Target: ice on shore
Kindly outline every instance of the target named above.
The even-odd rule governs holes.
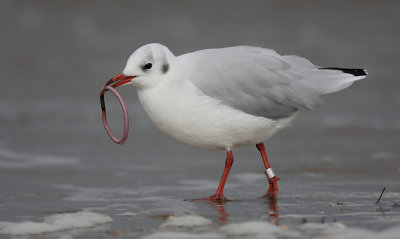
[[[31,235],[54,232],[58,231],[74,229],[91,227],[113,221],[113,219],[107,215],[92,212],[84,211],[79,212],[58,214],[51,215],[47,217],[41,222],[26,221],[20,222],[0,222],[0,234],[15,235]]]
[[[189,228],[201,226],[206,226],[212,224],[211,220],[200,216],[192,215],[185,215],[183,216],[171,217],[165,222],[160,226],[163,227],[184,227]]]
[[[213,233],[199,233],[181,232],[157,232],[143,237],[140,239],[224,239],[224,237],[220,235]]]
[[[232,223],[222,227],[218,230],[223,234],[225,234],[229,237],[237,237],[250,236],[254,237],[263,236],[261,237],[268,236],[272,236],[276,233],[282,231],[281,228],[271,223],[262,221],[247,221],[249,222],[236,223]]]
[[[175,238],[173,239],[182,238],[194,239],[213,238],[221,239],[230,238],[244,238],[248,239],[261,238],[316,238],[334,238],[341,239],[360,238],[371,239],[380,238],[397,239],[400,232],[400,226],[394,226],[381,231],[374,231],[367,229],[352,227],[348,227],[339,222],[327,223],[308,223],[301,225],[288,227],[284,225],[278,226],[266,221],[251,221],[231,223],[218,228],[209,228],[210,224],[194,223],[206,219],[198,216],[181,216],[179,217],[171,217],[161,227],[159,231],[143,236],[142,239]],[[191,225],[189,229],[203,225],[205,230],[198,228],[194,231],[188,231],[187,225]],[[173,229],[166,225],[173,225]],[[180,228],[185,231],[176,231]]]

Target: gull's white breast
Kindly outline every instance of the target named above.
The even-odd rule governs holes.
[[[256,144],[265,141],[280,129],[288,125],[294,116],[284,119],[276,120],[255,116],[233,108],[223,104],[218,100],[210,97],[204,94],[194,85],[189,81],[181,80],[177,81],[171,80],[164,80],[154,87],[142,90],[138,90],[139,99],[144,109],[156,127],[166,134],[181,142],[200,148],[211,150],[226,149],[232,149],[238,146],[252,144]]]

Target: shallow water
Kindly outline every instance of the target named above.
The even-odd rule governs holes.
[[[396,238],[400,230],[400,146],[400,105],[398,73],[400,31],[397,26],[400,19],[400,4],[395,1],[373,2],[353,1],[340,4],[336,1],[278,2],[255,1],[250,3],[212,2],[193,3],[161,2],[85,2],[81,3],[23,2],[5,1],[0,7],[0,11],[7,21],[0,28],[5,34],[0,40],[4,46],[0,50],[3,86],[0,90],[0,237],[10,237],[9,227],[25,221],[36,222],[42,227],[59,228],[40,235],[45,238],[65,238],[112,237],[118,234],[123,238],[252,238],[269,236],[273,238],[321,238],[331,236],[335,238]],[[326,96],[325,103],[318,111],[301,113],[291,127],[279,133],[265,144],[275,173],[280,177],[278,201],[274,203],[261,198],[267,186],[261,159],[254,145],[234,150],[235,161],[224,194],[232,200],[225,203],[183,200],[208,196],[214,193],[224,166],[225,152],[206,152],[182,145],[163,135],[153,127],[138,103],[135,90],[129,87],[119,89],[128,106],[131,118],[131,131],[127,143],[122,146],[114,144],[107,136],[102,125],[98,94],[101,87],[107,79],[121,71],[130,52],[148,42],[165,43],[177,54],[209,47],[219,47],[243,44],[275,48],[279,53],[302,55],[318,65],[368,68],[368,78],[342,92]],[[112,129],[121,128],[122,115],[115,99],[107,97],[108,111]],[[68,221],[54,223],[55,214],[64,219],[71,216],[88,223],[86,228],[67,227]],[[83,210],[95,213],[91,220],[81,216]],[[112,222],[96,222],[94,218],[107,218],[112,217]],[[386,189],[380,202],[376,202],[384,186]],[[27,228],[25,234],[34,233]],[[179,224],[179,218],[187,224]]]

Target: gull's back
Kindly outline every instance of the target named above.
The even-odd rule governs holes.
[[[319,68],[304,58],[296,56],[281,56],[273,50],[248,46],[237,46],[227,48],[202,50],[182,55],[177,58],[185,72],[185,78],[190,81],[206,95],[219,100],[224,104],[252,115],[264,117],[275,120],[289,117],[300,109],[316,109],[322,102],[321,95],[338,91],[350,86],[354,81],[364,78],[366,73],[353,76],[351,68],[345,73],[343,68]]]

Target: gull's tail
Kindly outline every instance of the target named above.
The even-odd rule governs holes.
[[[334,67],[319,67],[314,65],[306,59],[296,56],[291,55],[283,56],[283,57],[296,71],[300,73],[303,79],[302,84],[308,88],[313,89],[317,91],[321,94],[326,94],[335,92],[339,91],[348,87],[355,81],[360,80],[366,77],[367,71],[363,69],[344,68]]]
[[[360,80],[365,78],[368,73],[365,69],[337,68],[339,67],[322,67],[318,68],[322,72],[326,72],[326,78],[321,76],[322,79],[319,80],[319,87],[318,87],[323,94],[333,93],[339,91],[348,87],[355,81]]]
[[[351,74],[355,76],[366,76],[368,74],[366,70],[364,69],[352,69],[346,68],[330,67],[322,67],[318,69],[325,70],[335,70],[342,71],[344,73]]]

